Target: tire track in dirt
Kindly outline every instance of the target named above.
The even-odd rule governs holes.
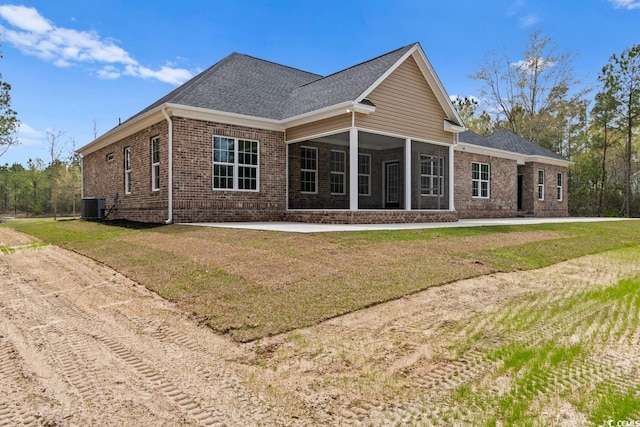
[[[278,425],[307,424],[289,418],[282,409],[266,400],[245,384],[241,374],[235,371],[233,359],[244,352],[241,347],[188,320],[169,303],[107,268],[95,265],[78,255],[53,247],[23,250],[0,258],[0,295],[4,296],[0,310],[0,321],[9,321],[15,332],[23,336],[26,352],[36,352],[47,367],[41,367],[60,381],[56,391],[73,411],[74,424],[132,423],[134,419],[145,420],[140,425],[250,425],[255,424]],[[29,418],[5,405],[0,407],[2,424],[21,425]],[[17,354],[18,359],[31,359],[29,354]],[[17,373],[12,369],[7,375],[12,378]]]
[[[199,403],[197,403],[194,397],[190,396],[152,367],[136,356],[133,352],[126,348],[117,341],[109,337],[97,335],[96,339],[101,342],[129,365],[145,377],[149,384],[176,403],[180,408],[194,420],[201,425],[209,426],[223,423],[223,421],[219,416],[203,409]]]

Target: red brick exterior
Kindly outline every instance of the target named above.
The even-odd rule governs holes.
[[[454,160],[455,168],[455,192],[454,199],[459,218],[499,218],[514,217],[520,215],[529,215],[539,217],[564,217],[568,216],[567,191],[567,185],[568,167],[540,163],[528,163],[518,166],[516,160],[512,160],[465,152],[456,151]],[[472,170],[470,165],[474,162],[490,164],[490,198],[472,198]],[[545,170],[545,196],[543,201],[538,200],[538,170]],[[561,202],[557,200],[557,173],[563,173],[563,193]],[[522,209],[518,211],[518,175],[522,175]]]
[[[174,142],[174,222],[281,221],[286,203],[286,155],[283,132],[279,132],[182,118],[173,118]],[[259,141],[259,192],[213,190],[213,154],[212,145],[214,136],[221,136],[241,138]]]
[[[471,153],[456,151],[454,155],[454,206],[460,218],[501,218],[517,216],[517,161]],[[489,198],[472,198],[472,166],[473,162],[490,164],[490,185]]]
[[[308,143],[292,144],[289,148],[289,211],[286,205],[287,190],[286,185],[287,151],[282,132],[176,117],[173,117],[173,222],[271,221],[298,221],[328,223],[386,223],[454,221],[458,218],[511,217],[518,215],[517,202],[517,175],[523,175],[523,212],[537,216],[567,216],[567,168],[539,163],[529,163],[519,166],[512,160],[455,151],[455,212],[448,211],[448,169],[445,180],[441,211],[429,212],[416,210],[437,208],[424,203],[428,197],[419,198],[420,184],[420,153],[445,157],[445,169],[449,168],[448,149],[426,144],[412,143],[412,211],[404,211],[404,147],[381,150],[360,149],[364,153],[371,154],[371,196],[359,196],[359,209],[372,209],[349,212],[349,150],[346,146]],[[160,223],[168,219],[168,122],[162,120],[145,129],[85,156],[83,160],[83,197],[105,197],[107,211],[114,207],[108,218]],[[259,191],[223,191],[213,189],[213,136],[242,138],[259,141]],[[318,146],[318,195],[302,195],[299,190],[299,145]],[[382,165],[384,160],[398,160],[400,167],[400,210],[373,210],[382,208]],[[329,152],[332,148],[346,152],[345,195],[330,195],[330,179]],[[490,199],[471,198],[471,162],[490,163]],[[151,180],[151,141],[155,136],[160,139],[160,189],[153,192]],[[125,194],[124,149],[131,148],[131,194]],[[545,199],[537,199],[537,174],[540,169],[545,170]],[[557,200],[557,173],[563,173],[563,194],[561,202]]]
[[[115,219],[124,218],[137,221],[148,222],[161,222],[167,219],[168,215],[167,188],[168,180],[167,157],[168,126],[166,121],[162,121],[102,149],[83,157],[83,197],[98,197],[105,198],[107,211],[115,205],[117,193],[118,197],[116,208],[109,215],[108,219]],[[160,191],[152,191],[151,176],[151,138],[160,137]],[[124,159],[124,151],[126,147],[131,147],[131,177],[132,189],[131,194],[125,194]],[[108,154],[113,154],[113,160],[107,161]]]
[[[568,193],[567,189],[568,169],[567,167],[551,165],[542,163],[532,162],[518,167],[518,173],[522,175],[523,185],[523,211],[531,215],[538,217],[564,217],[568,216]],[[538,170],[544,170],[544,200],[538,200]],[[558,202],[557,177],[558,172],[563,175],[562,200]]]

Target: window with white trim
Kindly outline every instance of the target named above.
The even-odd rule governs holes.
[[[358,154],[358,195],[369,196],[371,193],[371,155],[367,154]]]
[[[539,170],[538,173],[538,200],[544,200],[544,170]]]
[[[557,201],[562,201],[563,199],[563,174],[561,173],[557,173]]]
[[[317,166],[318,152],[317,148],[311,147],[301,147],[300,152],[300,184],[301,192],[306,193],[317,193]]]
[[[213,136],[213,188],[217,190],[258,191],[259,185],[259,145],[258,141],[249,140],[227,137]]]
[[[125,194],[131,194],[132,190],[131,169],[131,149],[132,148],[128,147],[124,149],[124,168],[125,172],[124,176],[125,182]]]
[[[472,162],[472,198],[490,198],[490,168],[489,164],[485,163]]]
[[[346,161],[346,151],[330,150],[330,168],[331,172],[330,183],[331,195],[345,195],[345,183]]]
[[[152,190],[157,192],[160,188],[160,141],[159,137],[154,137],[151,141],[151,153],[152,151],[151,160],[151,174]]]
[[[426,196],[443,196],[444,192],[444,158],[440,157],[420,154],[421,182],[421,195]]]

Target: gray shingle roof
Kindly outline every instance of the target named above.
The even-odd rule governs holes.
[[[233,53],[185,83],[132,117],[136,117],[164,103],[170,103],[246,115],[256,117],[279,120],[356,99],[381,76],[415,44],[412,44],[325,77],[242,54]]]
[[[237,53],[232,53],[140,112],[139,115],[165,103],[170,103],[271,119],[280,119],[282,111],[293,89],[321,78],[323,76]]]
[[[306,84],[294,89],[285,107],[283,118],[292,117],[312,111],[347,101],[353,101],[361,95],[411,48],[416,44],[412,44],[375,58]]]
[[[546,157],[558,160],[566,160],[565,158],[530,141],[508,130],[499,130],[486,137],[481,136],[471,131],[465,131],[459,135],[459,141],[479,146],[506,151],[524,155]]]

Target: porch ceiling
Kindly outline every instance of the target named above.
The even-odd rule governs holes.
[[[404,139],[366,132],[359,131],[358,141],[360,147],[377,150],[404,147],[405,141]],[[313,139],[311,141],[345,146],[349,146],[349,132],[345,132]]]

